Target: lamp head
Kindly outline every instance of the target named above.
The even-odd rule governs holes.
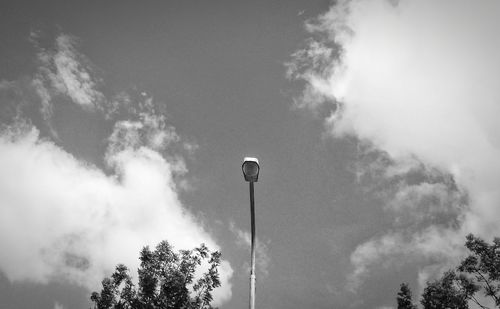
[[[258,159],[253,157],[245,157],[243,161],[242,168],[245,181],[250,182],[257,182],[260,168]]]

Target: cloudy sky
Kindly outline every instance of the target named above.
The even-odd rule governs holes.
[[[394,308],[399,283],[406,282],[419,295],[426,283],[457,263],[463,255],[464,236],[470,232],[489,240],[500,235],[500,80],[500,2],[493,0],[456,0],[222,1],[48,1],[3,1],[0,5],[0,308],[88,308],[90,292],[99,289],[99,283],[119,262],[136,268],[140,248],[167,239],[178,249],[192,248],[202,243],[222,252],[221,287],[216,292],[215,302],[222,309],[248,308],[249,223],[248,188],[241,175],[241,160],[248,155],[259,157],[262,172],[256,185],[257,257],[257,308]]]

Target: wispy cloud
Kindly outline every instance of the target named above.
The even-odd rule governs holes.
[[[107,114],[115,107],[124,109],[118,121],[102,118],[115,127],[109,138],[105,157],[106,171],[76,158],[64,149],[64,145],[55,143],[30,121],[30,112],[13,110],[10,121],[3,121],[0,133],[0,264],[0,270],[12,281],[26,280],[41,283],[62,280],[82,285],[90,289],[98,289],[100,280],[111,272],[116,264],[123,263],[133,269],[137,268],[139,250],[146,245],[154,246],[165,238],[178,249],[190,249],[204,242],[211,250],[220,250],[220,246],[203,227],[205,223],[184,207],[177,193],[185,186],[178,178],[187,172],[183,153],[191,154],[196,145],[183,139],[167,121],[165,114],[159,111],[152,97],[145,94],[136,98],[124,92],[109,99],[97,90],[99,83],[82,63],[82,57],[69,36],[62,35],[57,38],[55,51],[41,50],[42,66],[29,83],[1,81],[0,94],[12,99],[12,107],[22,106],[22,98],[34,99],[27,104],[40,107],[44,119],[50,121],[51,114],[57,112],[57,105],[53,104],[54,96],[65,95],[69,104],[77,104],[86,112]],[[224,259],[220,269],[222,286],[214,292],[215,304],[221,304],[231,297],[232,266]],[[104,107],[104,102],[116,102]]]
[[[265,279],[269,274],[268,268],[271,262],[269,255],[269,248],[268,250],[269,240],[266,245],[266,243],[264,243],[257,238],[255,243],[256,263],[256,268],[261,274]],[[249,232],[238,229],[232,220],[229,225],[230,231],[234,234],[236,238],[236,242],[241,248],[250,249],[251,243],[251,236]],[[244,266],[245,270],[248,270],[250,266],[249,263],[245,263]]]
[[[57,301],[54,305],[54,309],[64,309],[64,307],[58,302]]]
[[[110,151],[113,153],[128,148],[136,148],[144,146],[160,152],[164,151],[171,145],[180,141],[180,137],[176,132],[175,128],[167,123],[166,116],[154,110],[153,100],[152,96],[144,99],[139,105],[140,109],[135,111],[136,120],[123,120],[115,123],[114,131],[110,138]]]
[[[463,243],[464,235],[471,232],[487,238],[499,234],[500,174],[500,129],[497,117],[500,113],[500,72],[494,68],[500,67],[500,4],[495,1],[422,1],[404,0],[397,3],[383,0],[369,1],[339,1],[327,12],[306,25],[312,36],[306,48],[295,53],[289,67],[289,77],[305,82],[305,89],[300,101],[301,106],[313,108],[323,105],[334,105],[333,112],[324,122],[332,135],[338,137],[353,135],[376,150],[374,154],[362,153],[358,174],[363,185],[370,183],[370,179],[382,180],[383,187],[377,187],[386,203],[386,210],[394,216],[395,224],[391,230],[358,246],[350,258],[355,268],[352,278],[360,278],[383,260],[403,260],[409,257],[436,256],[434,268],[423,267],[420,274],[422,278],[456,258]],[[364,158],[372,156],[367,165]]]
[[[71,99],[70,101],[89,111],[103,110],[106,97],[98,90],[100,82],[92,67],[91,62],[82,54],[77,49],[76,38],[70,36],[65,34],[60,34],[56,39],[54,46],[49,49],[45,49],[39,48],[38,59],[41,65],[38,72],[35,76],[33,83],[42,99],[42,106],[48,117],[52,108],[50,102],[52,95],[66,95]],[[38,39],[36,33],[32,33],[32,37],[35,42]]]

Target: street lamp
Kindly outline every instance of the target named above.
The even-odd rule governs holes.
[[[259,163],[257,158],[249,157],[245,157],[242,165],[242,169],[245,181],[249,182],[250,198],[251,225],[251,259],[250,282],[250,303],[249,308],[254,309],[255,307],[255,245],[255,222],[254,199],[254,182],[257,182],[260,168]]]

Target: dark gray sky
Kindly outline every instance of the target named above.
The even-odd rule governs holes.
[[[431,1],[401,1],[398,6],[385,1],[291,1],[3,1],[0,5],[0,120],[3,125],[0,150],[0,308],[89,308],[90,289],[119,262],[135,265],[140,247],[166,238],[179,248],[189,248],[203,241],[222,252],[224,285],[217,297],[221,309],[248,307],[249,222],[248,189],[240,172],[243,156],[258,156],[262,170],[256,187],[256,214],[258,242],[257,308],[392,308],[400,282],[409,282],[417,295],[426,281],[451,265],[459,256],[465,233],[472,232],[488,238],[498,233],[494,223],[500,214],[491,208],[500,197],[497,188],[500,172],[492,167],[499,149],[497,123],[491,115],[498,115],[498,74],[490,69],[498,63],[498,5],[490,1],[476,7],[465,0],[454,6],[449,0],[435,6]],[[467,33],[467,45],[459,40],[461,33]],[[341,46],[344,57],[337,58]]]

